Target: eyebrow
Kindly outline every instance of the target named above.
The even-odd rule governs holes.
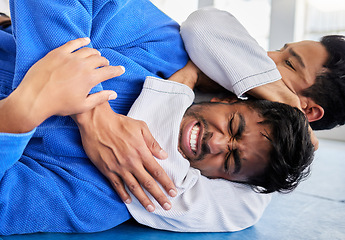
[[[289,48],[289,52],[292,56],[296,58],[298,62],[302,67],[303,68],[305,68],[305,65],[300,55],[295,52],[292,48]],[[289,44],[284,44],[284,45],[283,49],[287,49],[289,46]]]
[[[241,168],[241,160],[237,149],[236,148],[233,152],[234,158],[235,167],[233,173],[234,174],[238,174],[240,172]],[[238,113],[239,118],[240,120],[237,132],[237,134],[236,134],[238,138],[241,138],[242,135],[245,130],[246,123],[244,118],[242,114],[240,113]]]

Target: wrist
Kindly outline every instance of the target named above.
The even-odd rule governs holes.
[[[98,105],[94,108],[86,112],[85,112],[78,114],[71,115],[71,118],[75,121],[79,128],[85,128],[85,127],[94,123],[95,117],[98,114],[109,110],[113,112],[108,102],[105,102],[105,103]]]
[[[36,115],[32,110],[30,104],[26,100],[16,96],[16,94],[12,94],[1,101],[0,106],[0,132],[15,133],[23,133],[28,132],[32,130],[45,120],[41,120],[38,116],[38,112]]]

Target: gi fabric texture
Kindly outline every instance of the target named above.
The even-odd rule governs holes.
[[[122,65],[128,70],[122,76],[98,85],[93,92],[103,89],[113,89],[119,94],[117,100],[111,102],[112,110],[125,115],[139,94],[146,76],[168,77],[186,64],[187,58],[179,33],[179,25],[146,0],[119,0],[115,1],[95,0],[51,0],[18,0],[10,2],[13,25],[13,37],[6,31],[1,31],[1,98],[6,97],[19,83],[28,69],[48,52],[70,40],[82,37],[90,37],[94,48],[98,49],[113,65]],[[19,233],[46,232],[94,232],[109,229],[129,219],[130,215],[125,206],[105,178],[100,174],[87,157],[82,147],[78,128],[70,117],[51,117],[30,133],[21,135],[1,134],[0,141],[2,162],[0,172],[1,179],[0,190],[0,234],[5,235]],[[12,144],[4,144],[9,140]]]
[[[209,77],[231,92],[235,93],[238,97],[242,97],[250,89],[281,79],[281,76],[273,60],[267,56],[267,52],[263,49],[241,24],[231,13],[213,8],[206,8],[195,11],[187,19],[181,26],[181,34],[187,51],[192,61]]]

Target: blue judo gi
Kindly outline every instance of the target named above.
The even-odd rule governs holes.
[[[0,31],[0,99],[7,97],[18,85],[28,69],[38,60],[51,50],[73,39],[81,37],[91,37],[91,47],[97,48],[109,61],[111,65],[124,65],[127,72],[119,77],[107,81],[93,88],[92,93],[104,89],[111,89],[117,92],[119,98],[109,103],[116,113],[126,114],[140,92],[146,76],[154,76],[166,78],[185,65],[188,59],[179,34],[179,25],[159,10],[149,0],[10,0],[11,16],[13,24],[13,35],[10,28]],[[109,229],[129,219],[130,215],[125,206],[107,181],[88,159],[82,147],[78,128],[71,118],[54,116],[48,119],[33,131],[23,134],[0,133],[0,235],[40,232],[94,232]]]

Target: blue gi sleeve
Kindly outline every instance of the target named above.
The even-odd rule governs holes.
[[[58,47],[71,40],[82,37],[91,37],[93,18],[97,13],[97,9],[101,9],[101,4],[106,5],[109,1],[70,0],[54,0],[50,1],[42,0],[10,0],[12,24],[13,22],[13,32],[16,42],[16,69],[13,84],[13,88],[17,87],[30,67],[37,61],[50,51]],[[116,6],[120,9],[128,0],[117,1]],[[100,83],[90,92],[96,92],[103,89]]]
[[[36,129],[33,129],[33,130],[27,133],[20,134],[4,133],[0,133],[0,147],[1,145],[0,152],[0,179],[2,178],[5,172],[19,160],[23,153],[26,146],[34,133]]]

